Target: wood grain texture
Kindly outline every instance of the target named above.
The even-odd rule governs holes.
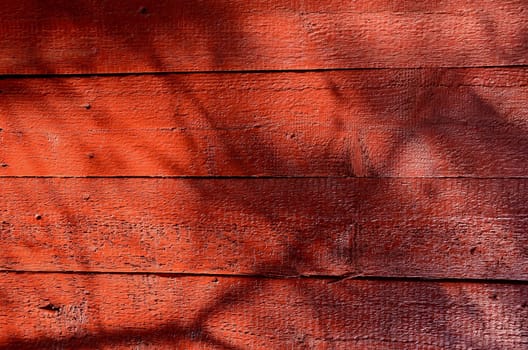
[[[7,0],[0,9],[0,349],[314,349],[528,349],[528,61],[528,2],[523,0],[443,0],[435,1],[341,0],[265,1],[207,0],[187,1]]]
[[[332,284],[327,280],[310,280],[302,279],[284,280],[241,278],[146,276],[140,275],[47,275],[27,274],[2,274],[0,281],[2,287],[0,324],[4,332],[0,333],[0,349],[34,349],[51,348],[72,349],[173,348],[219,349],[302,348],[379,349],[409,348],[430,349],[526,349],[528,336],[528,285],[374,281],[344,281]]]
[[[59,176],[134,176],[175,175],[198,176],[371,176],[394,177],[525,177],[528,172],[528,111],[526,107],[528,71],[524,69],[400,69],[313,73],[237,74],[185,74],[68,78],[10,79],[0,80],[0,164],[0,176]]]
[[[418,179],[387,180],[379,179],[144,179],[116,178],[67,179],[12,178],[1,180],[0,215],[0,237],[3,248],[0,254],[0,267],[5,270],[158,272],[278,275],[345,275],[456,278],[480,278],[524,280],[528,278],[528,243],[526,234],[528,227],[528,195],[527,180]]]
[[[528,29],[525,15],[528,5],[524,0],[491,1],[447,0],[429,2],[376,0],[360,1],[335,0],[322,2],[317,0],[297,1],[272,0],[251,2],[229,0],[173,1],[138,0],[105,2],[92,0],[80,1],[52,1],[21,0],[4,2],[0,11],[0,74],[95,73],[124,72],[302,69],[374,67],[473,66],[523,65],[528,63]]]

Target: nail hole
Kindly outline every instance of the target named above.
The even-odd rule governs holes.
[[[211,281],[214,283],[218,283],[218,280],[219,279],[215,278]]]
[[[144,15],[148,14],[148,9],[146,7],[142,6],[141,6],[138,11],[140,14]]]
[[[50,303],[44,306],[38,307],[43,310],[58,312],[61,308],[58,306],[54,305]]]
[[[497,300],[498,299],[498,295],[495,293],[493,294],[489,297],[493,300]]]
[[[39,214],[36,214],[35,217],[36,220],[41,220],[42,218],[43,217]]]
[[[472,247],[470,250],[470,254],[473,255],[476,251],[476,247]]]
[[[95,157],[94,153],[88,153],[87,157],[88,155],[88,158],[93,159]]]
[[[88,110],[92,107],[91,106],[88,102],[87,104],[84,104],[83,107],[87,110]]]
[[[1,163],[0,165],[3,169],[4,168],[8,167],[8,164],[6,163]]]

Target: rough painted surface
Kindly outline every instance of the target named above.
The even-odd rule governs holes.
[[[400,1],[378,0],[374,1],[318,0],[296,1],[269,0],[260,2],[203,0],[199,1],[141,0],[125,1],[47,1],[22,0],[4,2],[0,12],[0,74],[87,73],[232,70],[297,69],[375,67],[474,66],[487,66],[528,64],[528,56],[526,12],[528,4],[522,0],[492,1],[488,0]]]
[[[315,73],[231,74],[185,74],[68,78],[0,79],[0,143],[0,175],[141,176],[165,175],[232,176],[413,176],[524,177],[528,172],[528,110],[525,103],[528,92],[528,72],[524,69],[422,69],[416,70],[373,70]]]
[[[210,277],[181,277],[133,275],[0,274],[4,307],[0,313],[0,349],[41,348],[168,348],[229,349],[266,348],[294,348],[393,349],[397,348],[442,349],[524,349],[528,344],[528,285],[378,281],[341,281],[333,284],[331,280],[301,279],[280,280],[268,279]]]
[[[174,272],[269,275],[331,275],[354,274],[369,276],[410,276],[452,278],[528,279],[528,240],[525,233],[528,228],[528,184],[526,179],[218,179],[75,179],[52,179],[20,178],[0,180],[2,190],[0,218],[3,249],[0,254],[0,268],[13,270],[82,271]]]
[[[210,0],[183,1],[5,0],[0,7],[0,291],[0,349],[174,349],[316,348],[321,349],[528,349],[528,189],[528,106],[528,3],[523,0],[399,0],[260,1]]]

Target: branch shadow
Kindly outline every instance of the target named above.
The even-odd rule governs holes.
[[[349,75],[336,79],[318,73],[325,90],[331,92],[337,110],[329,119],[326,131],[341,135],[333,144],[311,149],[307,158],[318,160],[312,164],[316,176],[324,175],[329,166],[338,176],[355,177],[460,177],[488,177],[489,188],[476,187],[479,193],[464,192],[468,200],[457,198],[456,221],[416,224],[395,239],[390,250],[374,241],[385,228],[371,224],[373,218],[395,222],[406,216],[422,216],[433,212],[420,198],[427,197],[434,203],[445,205],[445,179],[434,182],[416,179],[426,185],[408,188],[405,180],[394,180],[382,186],[367,178],[364,182],[344,181],[335,186],[330,179],[311,180],[308,184],[331,188],[327,192],[310,190],[303,179],[273,180],[280,184],[270,190],[256,178],[238,193],[218,180],[189,181],[203,211],[211,209],[206,203],[229,194],[222,203],[249,218],[246,235],[254,222],[267,228],[272,234],[238,248],[241,254],[256,254],[266,239],[283,237],[286,243],[273,245],[288,247],[283,252],[263,261],[256,261],[246,273],[256,276],[292,276],[328,273],[321,261],[337,263],[334,272],[369,275],[365,261],[374,266],[391,265],[397,277],[413,277],[412,267],[420,264],[420,252],[429,248],[430,231],[451,236],[447,241],[455,245],[485,232],[515,240],[517,255],[486,262],[490,278],[496,277],[509,263],[526,260],[526,192],[518,197],[489,180],[505,173],[526,176],[528,142],[525,127],[503,115],[496,99],[477,85],[471,86],[463,75],[453,74],[450,69],[406,70],[405,86],[341,90]],[[233,140],[229,128],[248,127],[224,123],[186,78],[162,74],[158,85],[173,95],[186,90],[180,98],[201,117],[199,121],[173,117],[167,119],[168,126],[191,130],[202,127],[217,132],[214,140],[183,133],[182,149],[188,148],[202,154],[207,176],[224,175],[225,162],[231,162],[227,176],[259,175],[259,169],[268,170],[267,176],[303,176],[307,168],[300,156],[297,162],[287,161],[285,154],[292,151],[292,143],[277,140],[273,129],[252,126],[240,139]],[[250,287],[249,282],[223,292],[213,301],[199,310],[190,324],[181,324],[176,320],[166,320],[164,325],[142,330],[106,329],[102,325],[96,334],[82,333],[64,338],[8,336],[0,348],[82,348],[117,345],[137,340],[141,343],[174,341],[175,345],[234,349],[241,348],[213,335],[206,326],[212,316],[224,310],[233,310],[268,288],[266,282]],[[371,287],[376,301],[398,311],[386,319],[376,313],[362,310],[365,324],[381,324],[376,339],[399,339],[401,346],[406,340],[401,330],[412,329],[415,318],[422,318],[432,339],[439,334],[443,337],[423,346],[445,345],[503,347],[499,333],[486,344],[473,337],[443,310],[450,307],[453,297],[441,283],[409,286],[420,303],[433,296],[440,315],[422,315],[419,308],[410,308],[417,315],[407,319],[407,308],[392,304],[394,290]],[[235,52],[241,48],[239,40],[245,40],[243,31],[233,27],[233,39],[228,47],[217,45],[215,26],[224,21],[242,20],[229,7],[208,1],[201,8],[182,2],[178,4],[178,19],[203,30],[207,50],[213,58],[212,67],[225,66],[225,51]],[[351,281],[327,288],[328,298],[336,301],[334,306],[321,307],[318,292],[305,290],[306,305],[328,340],[335,329],[349,330],[348,323],[350,309],[339,306],[349,303],[355,283]],[[61,197],[60,185],[49,179],[48,184],[55,202],[45,204],[61,215],[60,225],[66,229],[73,256],[89,257],[82,234],[88,231],[79,223],[86,222],[71,202]],[[90,100],[60,78],[50,78],[50,87],[57,93],[71,96],[77,110],[88,109],[89,120],[85,125],[95,125],[102,130],[112,128],[112,110]],[[173,154],[162,154],[130,124],[127,131],[138,136],[134,154],[143,159],[153,159],[171,174],[185,175],[190,163],[177,163]],[[125,43],[132,50],[138,50],[136,42],[152,43],[140,49],[153,65],[163,72],[164,60],[156,54],[159,39],[146,30],[135,35],[106,39]],[[81,13],[91,13],[93,3],[83,5],[39,1],[34,4],[45,15],[50,7],[55,15],[73,23]],[[54,129],[68,118],[38,88],[34,94],[41,96],[34,113],[56,117],[42,121]],[[458,298],[468,298],[470,320],[475,324],[493,324],[488,304],[469,300],[473,294],[460,287]],[[174,18],[154,6],[137,6],[133,5],[139,20],[157,20],[169,28]],[[316,142],[319,137],[303,133],[304,123],[280,136],[299,143],[295,151],[302,155],[305,145]],[[56,227],[46,226],[24,232],[26,249],[35,250],[43,241],[36,236],[54,237]],[[90,158],[95,169],[106,166],[99,156],[106,151],[79,139],[77,152]],[[53,71],[39,50],[42,44],[36,37],[30,61],[43,72]],[[10,126],[1,131],[22,138],[28,126],[22,120],[10,119]],[[401,216],[387,219],[383,215],[392,196],[399,196]],[[363,120],[354,120],[350,113],[340,114],[361,102],[370,112]],[[31,92],[31,78],[10,81],[9,89]],[[476,262],[480,249],[463,245],[458,256]],[[330,152],[343,146],[345,156],[330,165],[326,161]],[[131,156],[114,151],[110,153],[114,163],[128,164]],[[351,240],[359,238],[365,250],[360,257],[351,252]],[[34,172],[53,168],[46,161],[36,160],[30,162]],[[494,217],[508,218],[502,227],[486,226],[485,220]],[[23,144],[22,151],[30,157],[32,150],[50,140]],[[273,108],[262,105],[263,121],[272,124]],[[1,225],[2,238],[14,235],[7,218]],[[2,104],[2,112],[17,119],[16,106]],[[227,228],[223,234],[228,235],[239,245],[240,230]],[[92,269],[89,259],[81,258],[76,263],[87,271]],[[275,210],[253,204],[266,202],[282,204]],[[390,108],[407,103],[403,117]],[[89,71],[92,67],[84,59],[79,62],[80,71]],[[355,49],[328,42],[334,51]],[[341,191],[351,195],[346,203],[338,203]],[[497,27],[487,25],[487,37],[493,38]],[[20,185],[19,196],[36,196]],[[358,192],[348,187],[358,183],[365,187]],[[519,295],[527,294],[525,286],[519,285]],[[526,331],[522,322],[527,316],[522,313],[520,333]],[[323,260],[320,247],[329,247]],[[205,151],[199,148],[208,142],[212,146]],[[95,189],[88,185],[84,192],[92,193]],[[475,212],[482,221],[475,221],[471,220]],[[361,42],[367,53],[370,43]],[[3,306],[10,299],[2,294]],[[8,216],[16,208],[9,208],[4,214]],[[498,160],[502,167],[489,166]],[[295,329],[288,332],[301,334],[303,330]],[[47,295],[44,287],[37,294]],[[236,123],[243,123],[243,118],[234,119]],[[221,93],[213,101],[222,101]],[[63,130],[75,135],[75,129]],[[368,86],[372,81],[358,82]],[[461,230],[461,222],[469,228]],[[506,297],[505,304],[514,302]]]

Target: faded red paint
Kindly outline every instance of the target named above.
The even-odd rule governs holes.
[[[0,175],[139,176],[165,175],[230,176],[381,176],[414,177],[419,176],[518,177],[526,175],[528,164],[528,142],[523,131],[528,125],[528,113],[524,105],[528,90],[528,74],[523,68],[513,69],[433,69],[404,72],[395,70],[310,73],[145,75],[121,77],[10,79],[0,81],[4,104],[0,105],[0,120],[4,145],[0,150],[0,160],[8,166],[0,168]]]
[[[85,348],[323,348],[422,348],[497,348],[520,349],[526,348],[528,259],[527,240],[528,131],[527,98],[528,30],[526,1],[386,1],[230,1],[18,1],[4,1],[0,9],[0,74],[12,76],[0,79],[0,279],[0,349]],[[449,284],[424,279],[444,278]]]
[[[363,0],[359,1],[339,0],[323,1],[316,0],[296,1],[272,0],[253,2],[226,0],[175,1],[166,0],[92,1],[73,2],[63,0],[50,4],[34,0],[4,1],[0,14],[3,35],[0,74],[150,72],[328,68],[489,66],[528,64],[528,47],[526,41],[526,13],[528,5],[524,0],[492,1],[484,0],[468,1]]]

